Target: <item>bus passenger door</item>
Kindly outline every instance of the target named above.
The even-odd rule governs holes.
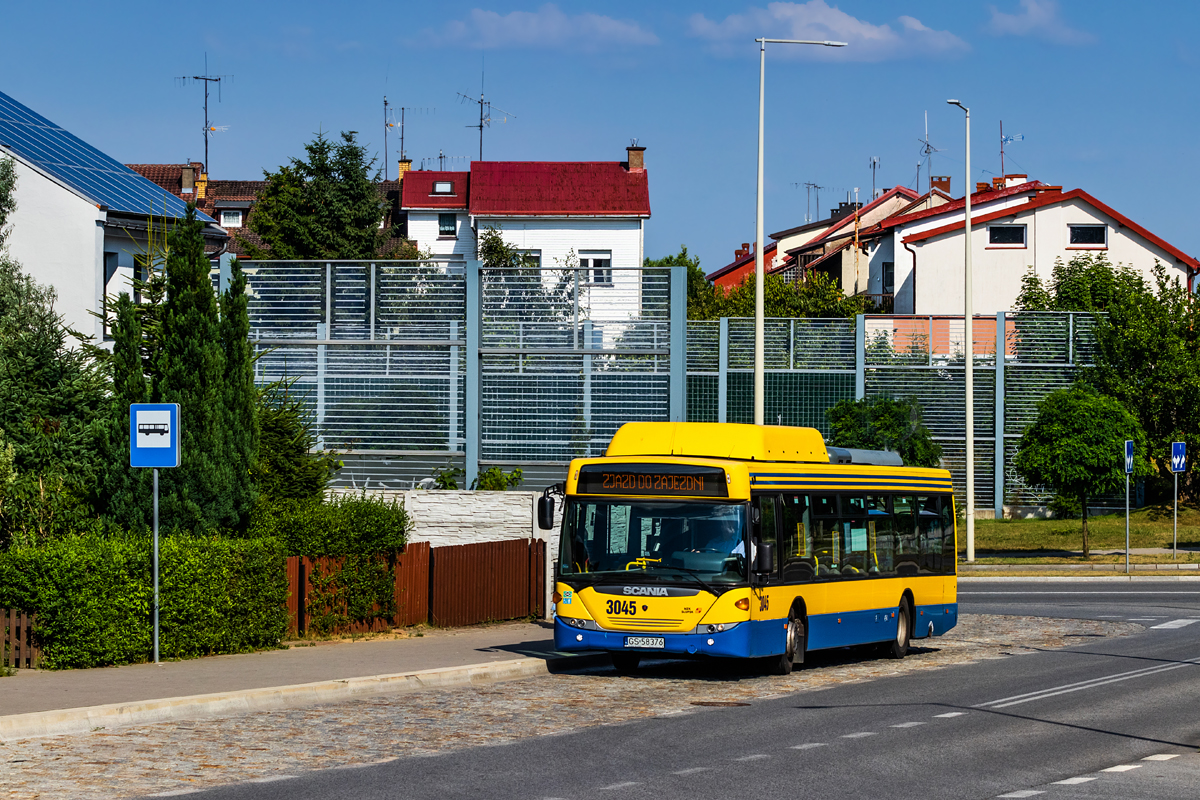
[[[751,656],[767,656],[783,652],[786,638],[783,623],[773,622],[787,617],[788,607],[778,580],[780,561],[778,526],[778,496],[771,494],[763,494],[752,499],[752,519],[757,518],[758,522],[751,527],[752,541],[771,545],[775,555],[775,569],[772,573],[753,576],[750,615],[752,630],[750,649]],[[749,568],[753,571],[757,548],[751,547]]]

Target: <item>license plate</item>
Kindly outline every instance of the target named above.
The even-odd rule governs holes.
[[[625,639],[625,647],[630,648],[652,648],[661,649],[665,648],[665,637],[626,636]]]

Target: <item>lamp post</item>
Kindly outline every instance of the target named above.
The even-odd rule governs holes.
[[[758,129],[757,197],[755,284],[755,340],[754,363],[754,423],[760,426],[764,424],[764,368],[765,358],[764,333],[764,159],[765,52],[765,43],[803,44],[836,47],[846,46],[845,42],[759,38],[754,41],[760,43],[760,79]]]
[[[956,99],[948,99],[948,104],[957,106],[965,112],[966,147],[965,164],[965,224],[964,231],[965,249],[964,276],[965,373],[966,479],[966,516],[967,562],[975,562],[974,517],[974,462],[973,365],[973,314],[971,193],[970,110]],[[1002,438],[997,436],[996,446],[1002,446]],[[1003,358],[1003,353],[997,353],[997,358]]]

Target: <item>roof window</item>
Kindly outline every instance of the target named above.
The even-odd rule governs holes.
[[[431,194],[439,195],[450,195],[454,194],[454,187],[452,181],[435,181],[433,184],[433,188]]]

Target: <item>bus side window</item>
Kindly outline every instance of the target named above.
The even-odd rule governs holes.
[[[782,498],[782,513],[781,550],[776,558],[781,565],[782,578],[786,581],[803,581],[812,579],[816,574],[816,560],[813,554],[813,537],[812,515],[808,496],[801,494],[785,494]]]
[[[943,533],[943,571],[948,574],[956,574],[956,557],[955,520],[953,500],[953,495],[944,495],[941,499],[941,509]]]
[[[894,563],[896,574],[907,575],[917,574],[919,561],[919,548],[917,538],[915,501],[911,496],[898,496],[893,497],[893,517],[896,535]]]
[[[837,515],[837,496],[813,494],[811,498],[813,510],[813,555],[816,559],[818,577],[832,577],[840,575],[840,522]]]
[[[889,507],[889,497],[885,495],[874,495],[867,498],[868,549],[871,556],[871,562],[868,566],[868,572],[874,575],[894,575],[894,531],[893,522]]]
[[[921,573],[940,574],[943,568],[942,562],[943,534],[938,497],[922,496],[917,498],[918,526],[918,542],[920,554],[920,569]]]

